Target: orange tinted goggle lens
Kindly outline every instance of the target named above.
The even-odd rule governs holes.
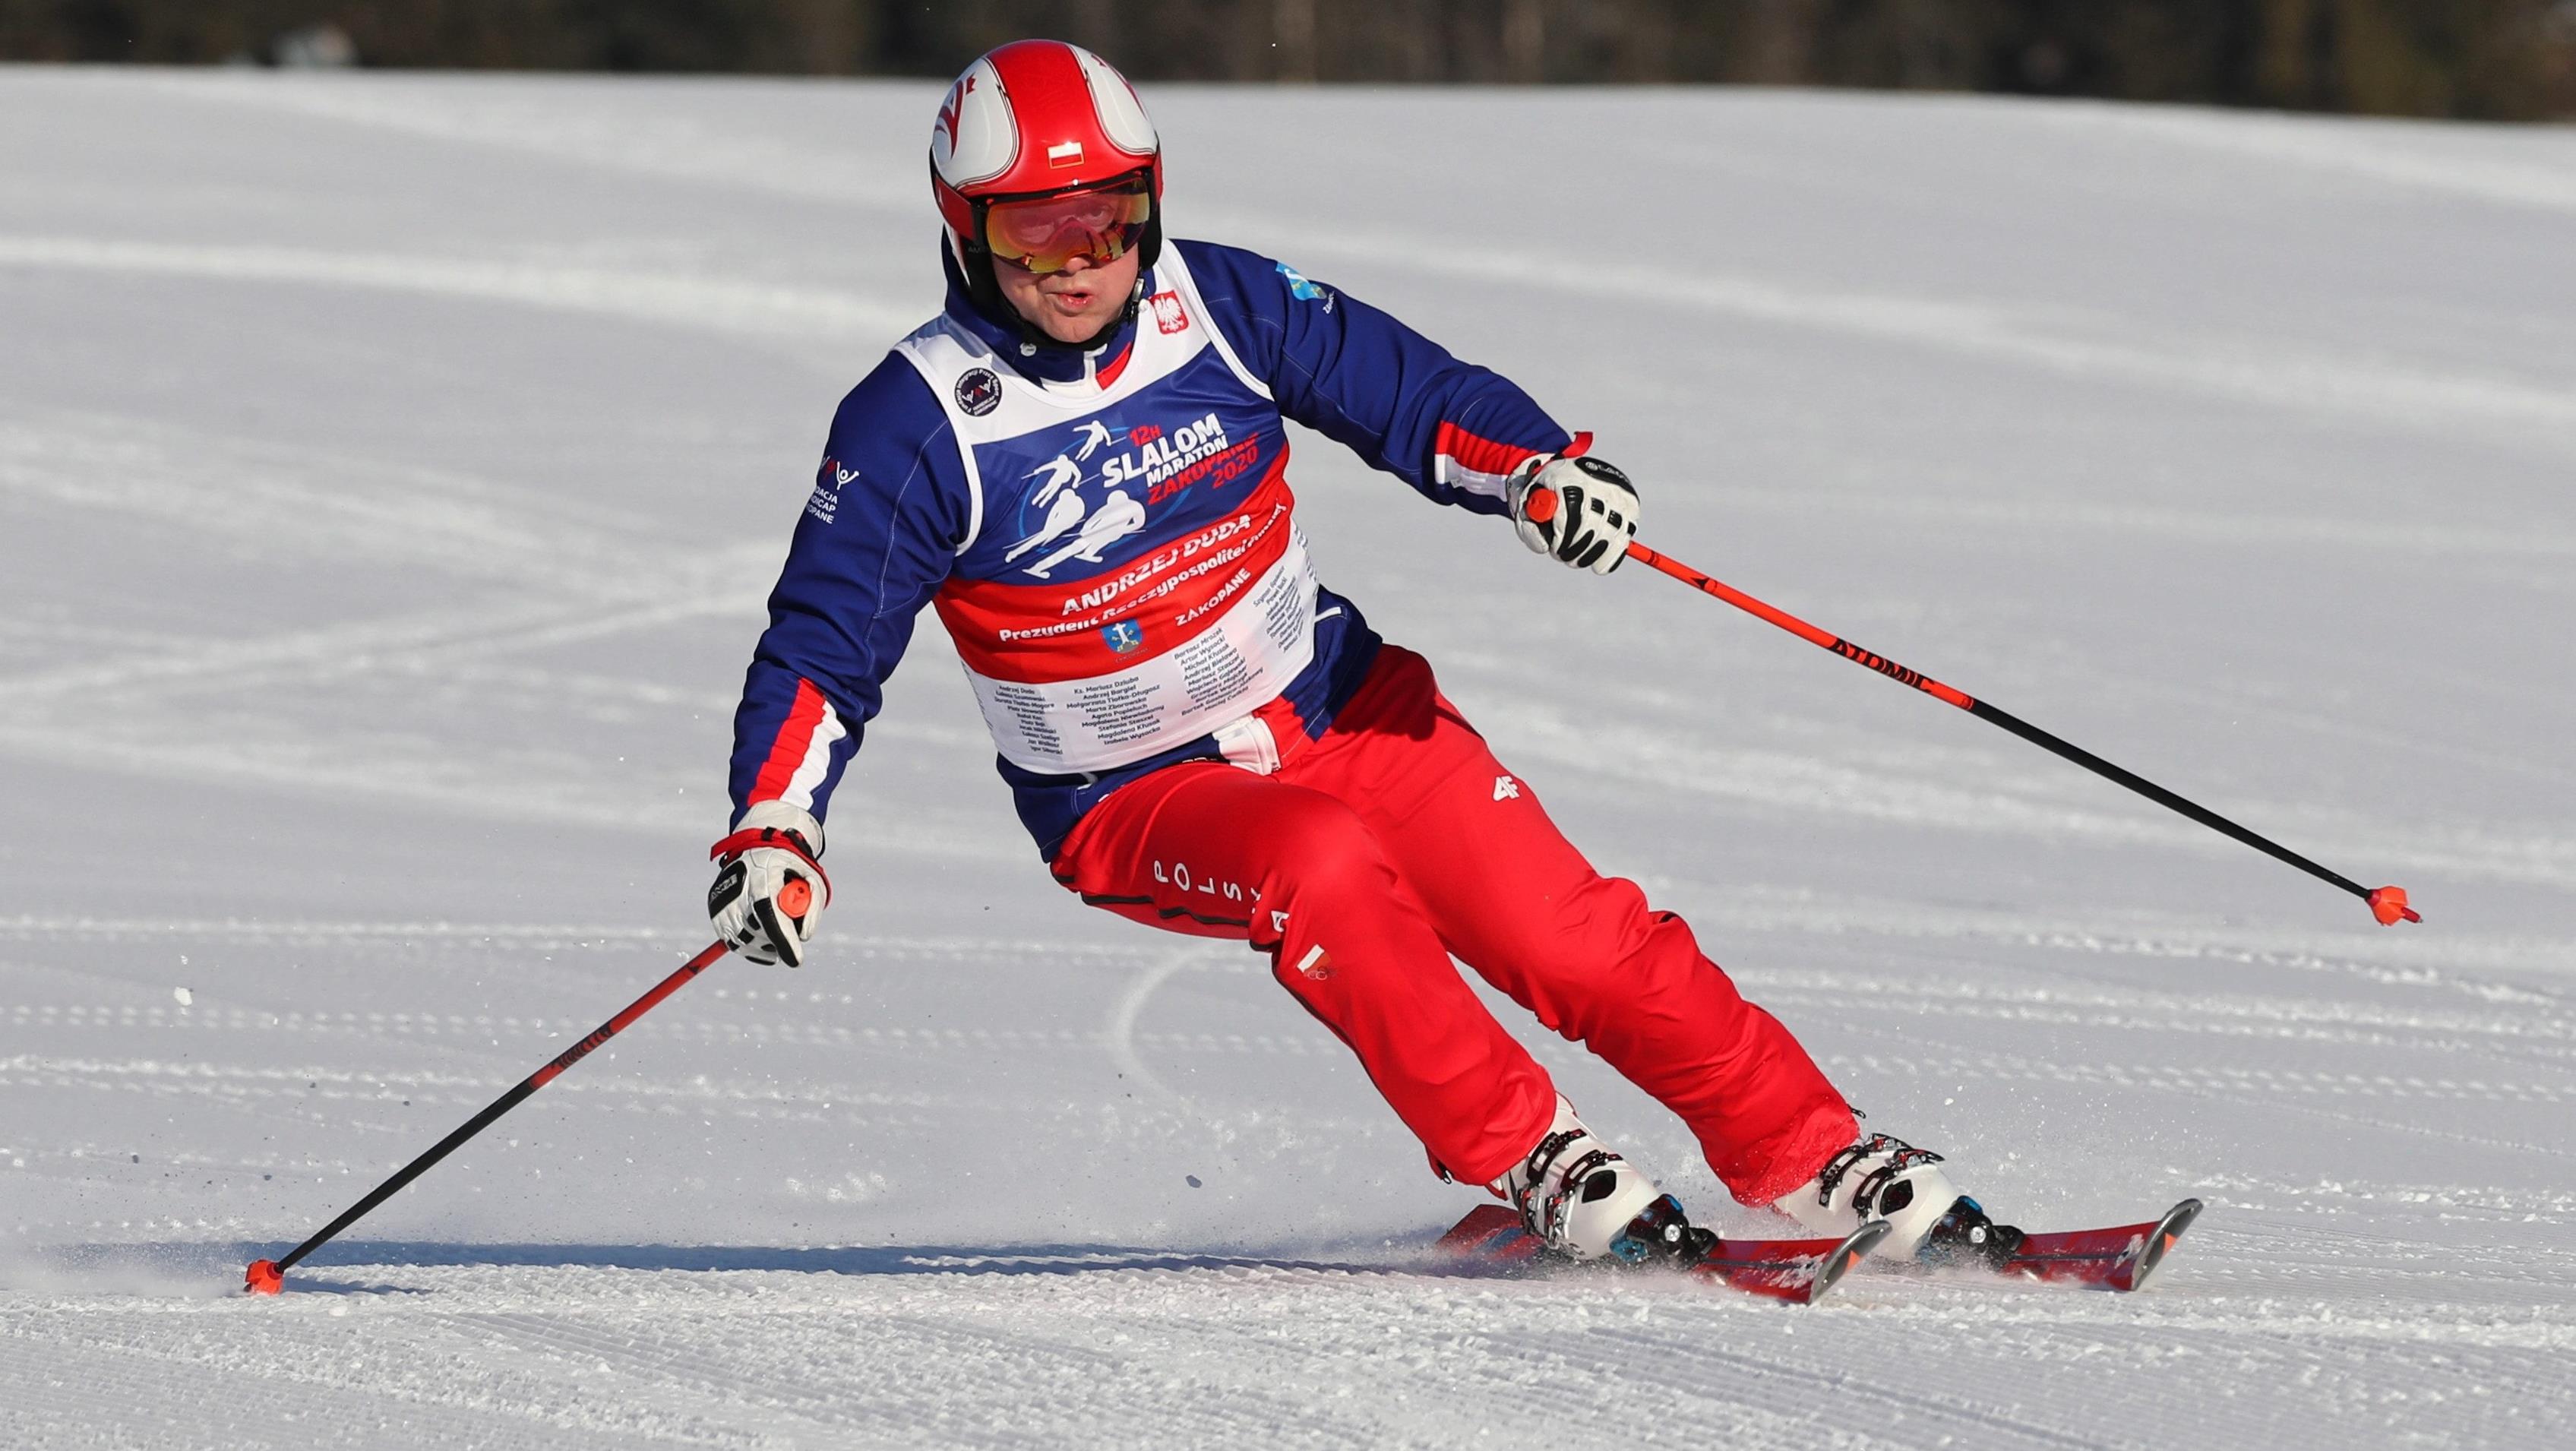
[[[996,258],[1034,273],[1061,272],[1076,256],[1097,264],[1113,261],[1140,244],[1152,211],[1151,195],[1142,181],[1091,190],[1025,200],[993,202],[985,209],[985,243]]]

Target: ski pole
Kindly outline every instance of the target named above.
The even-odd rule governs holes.
[[[315,1251],[640,1017],[726,954],[728,945],[717,940],[616,1015],[508,1091],[279,1260],[257,1260],[247,1267],[245,1288],[248,1293],[272,1295],[282,1293],[284,1273]]]
[[[1626,556],[1683,582],[1827,650],[1948,703],[2208,827],[2363,899],[2382,926],[2423,920],[2409,905],[2406,890],[2394,885],[2371,889],[2165,788],[1966,693],[1841,638],[1633,540],[1626,547]],[[1553,491],[1534,493],[1528,508],[1532,518],[1542,522],[1556,511]]]

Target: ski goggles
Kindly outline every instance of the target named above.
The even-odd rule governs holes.
[[[983,241],[995,259],[1037,274],[1061,273],[1078,256],[1097,266],[1114,261],[1140,245],[1153,215],[1153,200],[1148,177],[1140,172],[1105,184],[1034,196],[995,199],[981,203]]]

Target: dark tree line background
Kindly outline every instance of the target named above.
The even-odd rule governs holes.
[[[2484,119],[2576,117],[2576,0],[1045,0],[211,0],[0,0],[0,59],[181,63],[325,58],[379,66],[949,76],[984,48],[1021,35],[1049,35],[1091,44],[1139,79],[1492,83],[1725,82],[1998,91]]]

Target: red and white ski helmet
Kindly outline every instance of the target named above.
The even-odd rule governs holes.
[[[1023,40],[1001,46],[975,61],[954,82],[937,114],[929,153],[934,191],[951,250],[972,277],[982,252],[980,202],[1075,191],[1143,174],[1157,214],[1142,251],[1149,265],[1158,246],[1162,173],[1157,133],[1131,86],[1115,68],[1087,49],[1054,40]]]

